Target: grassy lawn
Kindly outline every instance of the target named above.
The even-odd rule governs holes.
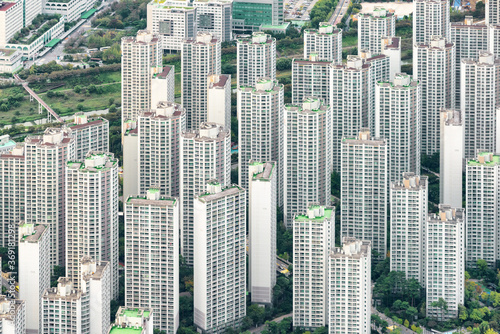
[[[357,46],[358,42],[358,40],[357,36],[343,36],[342,41],[342,46],[344,47],[348,47]]]

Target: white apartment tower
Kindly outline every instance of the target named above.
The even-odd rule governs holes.
[[[450,2],[446,0],[415,0],[413,3],[414,6],[413,11],[413,44],[427,44],[431,42],[433,36],[442,36],[446,42],[450,42],[451,38],[450,31]]]
[[[248,189],[248,164],[250,160],[261,161],[275,161],[277,164],[277,181],[278,205],[282,207],[284,162],[284,134],[285,122],[284,99],[284,86],[276,81],[269,78],[259,78],[254,87],[239,87],[238,92],[238,128],[239,148],[238,152],[239,156],[239,183],[244,189]]]
[[[82,264],[80,262],[81,258],[86,256],[98,261],[108,261],[110,265],[111,289],[111,295],[114,300],[118,295],[118,164],[118,160],[114,158],[113,153],[95,152],[88,153],[84,160],[78,162],[68,161],[66,172],[66,233],[67,237],[66,252],[66,276],[73,281],[73,288],[82,289],[80,282]]]
[[[123,37],[121,41],[121,46],[122,56],[121,60],[122,82],[121,90],[122,104],[122,125],[128,120],[136,120],[138,115],[141,110],[148,110],[151,105],[151,79],[154,73],[159,72],[162,67],[162,54],[161,39],[160,35],[151,32],[147,30],[140,30],[135,37],[133,36]],[[126,132],[123,128],[122,133]]]
[[[500,4],[498,0],[488,0],[485,2],[486,16],[485,14],[486,24],[489,25],[496,25],[500,24]]]
[[[426,248],[426,305],[427,317],[431,317],[436,318],[442,321],[448,319],[456,318],[458,315],[458,306],[464,304],[464,273],[465,269],[464,265],[465,251],[465,213],[463,209],[459,208],[453,208],[448,205],[439,204],[439,214],[430,214],[426,224],[426,238],[425,242]],[[442,297],[447,303],[447,310],[443,310],[432,306],[432,303],[437,301]]]
[[[330,86],[331,66],[333,62],[326,60],[319,60],[319,57],[315,54],[311,53],[307,59],[293,59],[292,66],[292,104],[300,104],[306,97],[313,96],[319,98],[326,104],[330,102]]]
[[[244,35],[237,39],[237,86],[254,86],[259,79],[265,77],[276,80],[276,39],[263,32],[254,32],[252,36]]]
[[[462,202],[462,179],[464,152],[464,136],[465,132],[464,122],[460,110],[443,109],[441,112],[441,130],[440,175],[440,203],[449,203],[453,207],[463,207]]]
[[[342,29],[336,28],[331,24],[326,22],[321,22],[318,29],[306,29],[304,32],[304,59],[308,59],[311,54],[316,54],[319,60],[329,61],[337,64],[342,62]]]
[[[151,81],[151,109],[155,109],[159,102],[164,101],[170,102],[174,102],[175,98],[175,66],[164,66],[162,72],[158,72],[153,74]]]
[[[191,6],[180,6],[175,4],[176,1],[171,1],[171,3],[164,3],[158,0],[153,0],[147,6],[147,30],[160,36],[161,40],[160,44],[163,51],[178,52],[182,50],[181,44],[184,39],[190,39],[195,37],[197,32],[196,9]]]
[[[195,197],[194,204],[194,283],[194,325],[205,333],[221,333],[227,327],[238,328],[246,314],[246,190],[235,185],[230,186],[223,189],[221,184],[213,180],[206,183],[208,191]]]
[[[381,37],[381,53],[387,56],[390,60],[389,77],[389,81],[393,81],[397,73],[401,73],[401,37]]]
[[[478,259],[484,259],[492,268],[500,258],[500,245],[499,247],[500,232],[500,155],[482,151],[477,153],[476,159],[468,160],[466,167],[466,196],[467,224],[467,265],[474,267]]]
[[[263,305],[272,305],[273,289],[276,283],[276,258],[277,254],[276,245],[277,221],[276,215],[277,207],[277,166],[275,162],[263,162],[251,161],[249,167],[248,209],[249,213],[249,289],[251,293],[251,301]]]
[[[5,295],[0,295],[0,329],[2,329],[2,334],[25,334],[27,329],[26,328],[26,306],[24,300],[16,299],[7,299]]]
[[[462,59],[461,64],[461,110],[465,121],[465,158],[468,159],[475,157],[478,150],[482,150],[492,152],[496,151],[497,127],[497,122],[496,118],[498,105],[500,102],[500,59],[495,59],[492,53],[485,51],[480,51],[478,60],[466,59]]]
[[[333,170],[340,171],[340,145],[341,139],[345,136],[356,136],[360,129],[368,127],[369,122],[371,94],[370,83],[371,81],[370,64],[364,63],[362,58],[357,56],[350,56],[345,65],[337,64],[332,66],[331,83],[330,81],[331,92],[330,105],[332,109]]]
[[[115,323],[110,326],[109,334],[129,334],[131,330],[140,330],[139,334],[154,334],[153,321],[156,315],[150,308],[129,308],[121,306],[117,311],[115,319]]]
[[[17,238],[17,230],[12,228],[25,219],[25,190],[26,184],[25,161],[25,148],[23,143],[18,143],[15,147],[6,152],[0,152],[0,187],[0,246],[7,248],[9,241],[9,237],[11,242],[16,242]],[[11,227],[9,232],[9,225]]]
[[[217,179],[224,188],[230,184],[231,159],[231,140],[230,133],[220,125],[213,123],[202,123],[199,130],[186,132],[181,137],[181,170],[180,187],[181,243],[181,253],[187,264],[193,265],[194,252],[194,212],[193,205],[195,197],[206,190],[206,182],[213,179]]]
[[[464,22],[453,22],[451,25],[451,41],[454,43],[456,52],[455,51],[456,57],[455,64],[456,68],[455,93],[455,104],[454,108],[460,109],[461,105],[460,95],[461,93],[461,60],[465,58],[478,59],[480,51],[488,50],[488,36],[489,28],[484,24],[473,24],[473,16],[466,16]]]
[[[29,316],[26,320],[26,328],[30,334],[31,331],[38,333],[41,323],[41,297],[46,288],[50,288],[50,279],[51,275],[50,260],[50,240],[49,229],[43,225],[27,224],[21,222],[19,226],[19,298],[25,301],[25,306]]]
[[[370,334],[371,310],[371,242],[348,237],[343,239],[343,247],[333,248],[329,256],[328,271],[328,300],[329,318],[328,326],[330,334]]]
[[[326,181],[331,178],[332,166],[331,156],[332,152],[331,123],[331,108],[316,98],[308,97],[299,105],[286,105],[285,122],[286,126],[285,130],[284,195],[284,221],[287,227],[291,227],[293,218],[295,214],[306,211],[308,204],[313,203],[330,204],[331,183]]]
[[[124,125],[123,148],[123,198],[125,199],[130,196],[139,194],[139,141],[137,121],[128,120]]]
[[[383,138],[386,140],[388,147],[389,182],[394,182],[400,179],[402,173],[407,172],[420,173],[420,138],[421,96],[419,81],[412,80],[410,76],[404,73],[398,73],[392,82],[379,82],[376,84],[375,105],[375,136]]]
[[[390,270],[404,272],[407,279],[417,279],[421,284],[425,284],[425,243],[425,225],[427,220],[428,206],[428,178],[425,176],[420,176],[414,173],[403,173],[399,180],[391,183],[390,188],[390,229],[391,233],[390,240],[391,247],[390,258]]]
[[[24,5],[22,1],[14,2],[6,2],[2,1],[0,4],[0,46],[4,47],[11,39],[14,35],[24,27],[22,18],[23,18]]]
[[[232,10],[233,0],[214,0],[210,1],[204,0],[194,0],[191,5],[196,9],[197,25],[198,32],[213,34],[220,42],[232,41]]]
[[[83,113],[77,113],[72,123],[68,125],[71,130],[75,143],[75,160],[83,160],[89,151],[109,151],[109,121],[103,117],[90,118]]]
[[[109,292],[110,288],[110,270],[108,262],[95,262],[82,258],[81,280],[80,285],[82,289],[75,288],[74,283],[71,279],[64,277],[59,277],[57,287],[46,289],[41,298],[41,323],[40,334],[48,334],[56,332],[70,334],[78,334],[82,333],[97,334],[107,334],[109,327],[109,304],[111,300]]]
[[[139,115],[138,122],[138,169],[139,167],[138,180],[139,192],[132,195],[144,195],[150,187],[159,187],[161,195],[170,196],[178,196],[180,191],[179,187],[180,177],[180,138],[182,134],[186,129],[186,117],[184,109],[178,104],[171,102],[159,102],[155,108],[147,112],[143,112]]]
[[[321,205],[314,203],[309,203],[305,211],[294,216],[293,223],[293,262],[294,266],[293,295],[293,327],[309,330],[325,326],[328,322],[328,274],[328,258],[330,250],[334,245],[335,235],[335,208]]]
[[[357,239],[371,241],[373,250],[377,252],[380,258],[385,258],[387,250],[386,238],[388,191],[389,186],[387,161],[388,151],[387,142],[380,138],[371,138],[368,129],[362,129],[357,137],[343,137],[341,145],[341,237],[353,237]]]
[[[147,307],[155,312],[154,327],[160,329],[169,334],[176,333],[179,323],[179,210],[180,204],[178,198],[161,196],[158,188],[150,188],[144,196],[130,197],[125,201],[125,260],[127,264],[125,272],[125,303],[128,308]]]
[[[495,55],[495,58],[500,58],[500,24],[490,24],[488,27],[488,50]]]
[[[371,13],[359,13],[358,34],[358,50],[367,50],[374,55],[381,54],[382,50],[381,38],[385,36],[395,36],[395,27],[396,17],[393,12],[389,12],[387,9],[380,7],[376,7]]]
[[[195,38],[183,40],[182,45],[182,57],[181,61],[182,71],[182,77],[181,81],[182,91],[182,105],[185,109],[187,114],[187,129],[198,129],[200,124],[207,121],[207,77],[213,74],[217,74],[221,72],[221,40],[209,33],[199,33]]]
[[[439,152],[440,148],[439,130],[440,120],[440,110],[444,108],[452,108],[455,102],[455,47],[453,43],[445,41],[444,37],[433,36],[429,44],[414,44],[413,59],[413,73],[414,79],[420,82],[422,93],[422,153],[429,155]]]
[[[207,122],[222,124],[229,132],[231,128],[231,75],[218,74],[208,76],[207,112]]]
[[[70,130],[66,128],[47,128],[42,136],[30,136],[25,139],[26,186],[25,218],[26,223],[41,224],[46,225],[50,230],[51,242],[50,240],[51,250],[50,258],[51,268],[55,265],[65,265],[66,235],[66,203],[65,199],[66,187],[65,181],[66,177],[66,162],[75,158],[75,143]]]

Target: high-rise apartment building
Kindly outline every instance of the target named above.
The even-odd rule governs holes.
[[[283,0],[234,0],[232,13],[233,15],[233,31],[237,33],[246,33],[255,31],[259,31],[262,25],[275,25],[275,26],[283,24]]]
[[[330,250],[334,246],[335,236],[335,211],[333,207],[323,206],[316,203],[309,203],[305,210],[296,214],[293,219],[293,262],[294,266],[293,295],[293,326],[309,330],[325,326],[328,321],[328,274],[328,259]]]
[[[343,247],[333,248],[329,256],[328,271],[328,299],[329,321],[328,323],[329,333],[336,334],[370,334],[371,310],[371,242],[348,237],[343,239]]]
[[[496,118],[498,106],[500,99],[500,59],[495,59],[492,53],[485,51],[480,51],[478,60],[468,59],[462,59],[461,64],[461,108],[463,116],[465,120],[465,158],[468,159],[475,157],[478,150],[482,150],[491,152],[495,152],[496,148],[497,130],[497,122]]]
[[[343,137],[341,144],[341,237],[353,237],[357,239],[372,241],[372,250],[377,252],[380,258],[385,258],[387,250],[387,244],[386,239],[388,191],[389,186],[387,161],[388,151],[387,143],[383,138],[370,138],[370,132],[363,128],[357,137]]]
[[[151,32],[147,30],[140,30],[135,37],[133,36],[123,37],[121,41],[121,46],[122,56],[121,60],[122,82],[121,88],[122,114],[122,125],[128,120],[136,120],[140,111],[150,109],[151,103],[151,79],[154,73],[162,71],[162,53],[161,39],[160,35]],[[126,130],[123,128],[122,133]]]
[[[3,334],[26,334],[26,306],[24,300],[16,299],[7,299],[5,295],[0,295],[0,326]]]
[[[246,190],[234,185],[223,188],[219,182],[213,180],[206,183],[206,192],[197,196],[194,201],[194,283],[194,324],[205,333],[221,333],[227,327],[238,328],[246,314]]]
[[[401,73],[401,37],[381,37],[381,53],[386,56],[390,58],[389,75],[389,81],[393,81],[397,73]]]
[[[66,254],[66,276],[73,281],[73,288],[82,289],[80,282],[82,264],[79,262],[84,255],[98,261],[108,261],[111,280],[111,295],[114,300],[118,295],[118,178],[118,160],[114,158],[113,153],[96,152],[89,152],[83,161],[68,161],[66,172]]]
[[[308,97],[299,105],[286,105],[285,122],[286,126],[285,130],[284,195],[284,223],[291,228],[294,215],[305,211],[310,203],[320,203],[327,206],[330,204],[331,188],[330,182],[325,182],[331,177],[332,169],[331,153],[332,154],[331,108],[316,98]]]
[[[427,44],[431,42],[433,36],[442,36],[447,43],[451,41],[450,28],[450,2],[446,0],[417,0],[413,2],[414,7],[413,10],[413,44]]]
[[[462,202],[462,179],[464,152],[464,122],[460,110],[443,109],[441,112],[441,130],[440,175],[440,203],[448,203],[453,207],[463,207]]]
[[[231,128],[231,75],[218,74],[208,76],[207,112],[207,122],[215,123],[223,125],[229,132]]]
[[[306,29],[304,32],[304,59],[308,59],[311,54],[316,54],[319,60],[323,60],[333,62],[337,64],[342,62],[342,29],[334,27],[332,24],[325,22],[320,22],[318,29]]]
[[[359,13],[358,34],[358,50],[367,50],[374,55],[381,54],[382,50],[381,38],[385,36],[395,36],[395,27],[396,17],[393,12],[391,12],[384,8],[376,6],[372,13]]]
[[[182,70],[182,77],[181,81],[182,91],[182,106],[185,108],[187,116],[187,129],[198,129],[200,124],[207,121],[207,76],[214,74],[219,74],[221,71],[221,44],[220,39],[209,33],[200,33],[194,38],[182,40],[182,58],[181,62]]]
[[[130,196],[139,194],[139,138],[138,134],[139,130],[137,126],[137,121],[130,120],[124,124],[123,149],[123,198],[125,199]]]
[[[75,143],[75,160],[83,160],[89,151],[109,151],[109,121],[103,117],[90,118],[83,113],[77,113],[72,123],[68,124],[68,126],[71,130]]]
[[[500,58],[500,24],[490,24],[488,27],[488,51],[489,51],[495,55],[495,58]]]
[[[162,72],[158,72],[153,74],[151,81],[151,109],[155,109],[159,102],[165,101],[170,102],[174,102],[175,98],[175,66],[164,66]]]
[[[161,38],[160,46],[164,51],[175,52],[179,52],[182,50],[181,46],[184,39],[195,38],[197,31],[196,9],[192,6],[184,5],[179,6],[174,0],[164,4],[164,1],[154,0],[147,5],[147,30],[159,35]]]
[[[368,127],[369,123],[370,105],[371,98],[370,93],[371,92],[370,85],[371,80],[369,63],[363,63],[363,58],[356,56],[350,56],[345,65],[339,64],[332,66],[330,107],[332,108],[332,115],[333,169],[340,172],[340,143],[343,137],[348,136],[355,136],[361,128]]]
[[[17,239],[17,231],[16,227],[19,222],[25,220],[25,192],[26,182],[24,144],[19,143],[9,151],[0,153],[0,246],[7,248],[9,241],[16,243]]]
[[[239,148],[238,152],[239,185],[248,190],[248,164],[250,160],[261,161],[275,161],[277,165],[278,206],[282,206],[284,165],[284,130],[285,126],[284,95],[284,86],[276,81],[269,78],[260,78],[253,87],[240,87],[238,90],[238,128]]]
[[[319,57],[315,54],[311,53],[307,59],[293,59],[292,66],[292,104],[301,104],[305,97],[313,96],[319,98],[326,104],[328,104],[330,100],[330,86],[331,66],[333,62],[326,60],[319,60]]]
[[[500,260],[500,248],[499,244],[500,236],[500,159],[500,155],[488,152],[482,151],[477,153],[476,159],[467,160],[466,169],[466,196],[467,230],[466,236],[467,244],[467,266],[475,267],[478,259],[485,260],[490,266],[494,267],[498,260]]]
[[[426,252],[426,315],[441,320],[456,318],[458,315],[458,306],[464,303],[465,239],[465,227],[466,223],[464,210],[460,208],[453,208],[448,205],[439,204],[439,214],[430,214],[426,224],[426,238],[425,242]],[[431,305],[438,301],[441,298],[447,302],[447,310],[433,306]]]
[[[134,308],[146,306],[155,312],[154,326],[170,334],[176,333],[179,323],[179,208],[180,204],[178,198],[161,196],[158,188],[151,188],[142,196],[128,198],[125,203],[125,260],[127,264],[125,272],[125,303],[127,307]]]
[[[196,9],[197,27],[198,31],[211,34],[216,37],[220,42],[232,41],[232,12],[233,0],[214,0],[210,1],[204,0],[194,0],[191,5]]]
[[[193,206],[195,196],[205,191],[207,181],[217,179],[224,188],[230,184],[231,161],[231,140],[230,133],[220,125],[213,123],[202,123],[199,130],[186,132],[181,137],[181,171],[180,186],[181,242],[181,253],[188,265],[193,265],[194,252],[194,210]]]
[[[268,305],[272,304],[273,298],[273,289],[276,283],[276,260],[277,252],[276,248],[277,226],[277,166],[275,162],[263,162],[251,161],[249,167],[249,186],[248,190],[249,230],[249,289],[251,293],[251,301],[263,305]]]
[[[150,187],[159,187],[161,195],[178,196],[180,191],[179,187],[180,177],[180,139],[181,135],[186,129],[186,117],[184,109],[178,104],[171,102],[159,102],[155,108],[149,111],[140,113],[138,120],[138,165],[139,171],[137,180],[139,192],[132,195],[144,195]]]
[[[410,76],[404,73],[398,73],[392,82],[379,82],[376,84],[375,105],[375,136],[384,138],[387,142],[388,150],[389,182],[394,182],[400,179],[402,173],[407,172],[420,173],[420,131],[421,103],[420,86],[418,81],[412,80]]]
[[[57,287],[46,289],[41,298],[41,323],[40,334],[48,334],[56,332],[71,334],[87,333],[92,334],[106,334],[109,327],[109,304],[111,300],[109,292],[110,288],[110,270],[108,262],[97,262],[87,259],[82,258],[81,262],[82,266],[81,273],[82,273],[80,285],[81,289],[75,288],[74,283],[71,279],[64,277],[59,277]]]
[[[50,258],[51,268],[56,265],[65,265],[66,237],[66,205],[65,201],[66,185],[66,162],[75,158],[75,143],[70,130],[66,128],[47,128],[42,136],[30,136],[25,139],[26,187],[25,217],[26,223],[41,224],[46,225],[50,230],[51,242],[50,240],[51,251]]]
[[[251,36],[247,35],[244,35],[237,39],[237,83],[238,87],[245,86],[254,86],[259,79],[265,77],[276,80],[276,38],[263,32],[254,32]]]
[[[453,42],[455,46],[455,53],[456,57],[455,64],[456,68],[455,93],[455,104],[454,108],[460,109],[461,105],[460,95],[461,93],[461,60],[465,58],[478,59],[480,51],[484,51],[488,50],[488,32],[489,30],[487,25],[478,23],[474,24],[472,16],[466,16],[464,22],[453,22],[451,25],[451,42]]]
[[[425,225],[427,220],[428,206],[428,180],[427,176],[420,176],[414,173],[403,173],[399,180],[391,183],[390,188],[390,243],[391,247],[390,256],[390,270],[404,272],[407,279],[417,279],[421,284],[425,284],[425,238]]]
[[[496,25],[500,24],[500,4],[498,0],[487,0],[485,4],[486,16],[485,14],[486,24],[489,25]]]
[[[34,332],[38,333],[41,324],[40,321],[42,315],[40,299],[45,289],[50,288],[51,271],[50,264],[50,240],[49,229],[43,225],[27,224],[21,222],[19,226],[19,261],[18,265],[19,271],[19,298],[25,301],[26,310],[29,315],[26,319],[26,328],[29,333]]]
[[[116,313],[115,322],[111,325],[109,330],[109,334],[129,334],[132,330],[137,331],[137,334],[154,334],[153,320],[157,315],[149,308],[129,308],[121,306]]]
[[[444,37],[433,36],[428,44],[414,44],[413,59],[413,73],[414,79],[420,82],[422,93],[422,153],[428,155],[432,155],[440,150],[440,140],[439,136],[440,118],[440,110],[444,108],[452,108],[455,102],[455,47],[453,43],[446,41]]]
[[[24,27],[23,22],[23,2],[19,1],[5,2],[0,3],[0,46],[4,47],[11,39],[14,35]]]

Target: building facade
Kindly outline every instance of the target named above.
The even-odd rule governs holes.
[[[80,282],[82,264],[79,262],[84,255],[98,261],[108,261],[111,280],[111,295],[113,299],[118,297],[118,191],[119,186],[118,177],[118,159],[115,159],[112,153],[94,151],[88,153],[83,161],[68,161],[66,172],[66,233],[67,237],[66,244],[66,276],[73,281],[73,288],[82,289]]]
[[[319,60],[319,57],[315,54],[310,54],[307,59],[293,59],[292,64],[292,104],[301,104],[305,97],[313,96],[321,99],[326,105],[330,100],[330,86],[331,66],[333,62],[326,60]]]
[[[450,28],[450,2],[446,0],[417,0],[413,2],[413,44],[427,44],[431,42],[433,36],[442,36],[447,43],[451,41]]]
[[[407,279],[417,279],[421,284],[425,284],[425,225],[427,220],[428,208],[428,178],[414,173],[403,173],[399,180],[390,183],[390,229],[391,233],[390,240],[391,247],[390,258],[390,270],[404,272]]]
[[[175,102],[175,66],[164,66],[162,72],[158,72],[153,75],[151,82],[151,109],[155,109],[159,102],[165,101],[170,102]]]
[[[311,54],[316,54],[319,60],[323,60],[333,62],[336,64],[342,62],[342,29],[336,28],[328,22],[320,22],[318,29],[306,29],[304,32],[304,59],[308,59]]]
[[[467,265],[475,267],[478,259],[485,260],[492,268],[500,258],[500,248],[499,244],[500,234],[499,224],[500,210],[500,155],[482,151],[477,154],[475,159],[468,160],[466,166],[466,196],[467,230],[466,236],[467,244]]]
[[[69,123],[68,126],[71,130],[75,143],[75,160],[83,160],[89,151],[100,151],[109,152],[109,121],[103,117],[90,118],[83,113],[77,113],[72,123]]]
[[[211,1],[205,0],[195,0],[191,3],[196,10],[197,26],[198,31],[201,32],[211,34],[216,37],[220,42],[232,41],[232,12],[233,0],[215,0]]]
[[[198,129],[200,124],[207,121],[207,76],[214,74],[219,74],[221,71],[221,40],[209,33],[199,33],[194,39],[187,39],[183,41],[182,46],[181,72],[182,72],[181,86],[182,94],[182,105],[186,111],[187,119],[187,129]]]
[[[376,6],[372,13],[359,13],[358,32],[358,50],[367,50],[374,55],[381,54],[382,52],[382,47],[381,38],[385,36],[395,36],[395,30],[396,16],[384,8]]]
[[[234,0],[232,13],[233,17],[233,31],[237,33],[246,33],[255,31],[259,31],[262,25],[279,25],[283,23],[284,16],[283,13],[283,0]]]
[[[146,307],[154,311],[154,327],[164,331],[169,334],[176,333],[179,323],[179,208],[180,204],[178,198],[161,196],[158,188],[151,188],[146,192],[146,196],[129,197],[125,203],[125,258],[127,265],[125,272],[125,305],[130,308]]]
[[[236,185],[229,186],[223,189],[220,183],[214,180],[207,182],[207,192],[197,195],[194,201],[194,218],[195,222],[194,237],[194,290],[194,325],[205,333],[220,333],[229,327],[238,328],[246,314],[246,191]]]
[[[276,39],[270,35],[263,32],[254,32],[251,36],[245,35],[237,39],[237,86],[254,86],[260,78],[266,77],[276,81]]]
[[[207,113],[207,122],[215,123],[223,125],[225,129],[231,131],[231,75],[220,74],[216,75],[212,75],[208,76]]]
[[[284,221],[287,227],[292,227],[293,219],[296,213],[305,212],[309,203],[320,203],[328,206],[330,202],[331,190],[331,182],[324,182],[331,177],[332,169],[331,156],[332,152],[331,121],[331,108],[316,98],[311,97],[304,99],[303,104],[286,106],[285,120],[286,125],[285,132],[284,192]]]
[[[459,208],[452,208],[448,205],[439,204],[439,214],[430,214],[427,220],[426,227],[426,238],[425,242],[426,250],[426,313],[427,317],[437,318],[441,321],[447,319],[456,318],[458,315],[458,306],[464,304],[465,238],[465,213],[463,209]],[[441,298],[447,302],[447,310],[445,310],[432,306],[433,302],[437,302]]]
[[[0,295],[0,326],[3,334],[26,334],[26,306],[24,300],[14,299],[7,299],[5,295]]]
[[[377,252],[379,258],[385,258],[387,250],[387,244],[386,240],[387,230],[388,176],[387,156],[388,147],[384,139],[370,137],[370,132],[363,128],[357,137],[343,137],[341,145],[341,237],[353,237],[357,239],[371,241],[373,251]]]
[[[420,173],[420,159],[421,145],[420,140],[421,136],[420,132],[421,124],[421,96],[419,81],[412,80],[410,76],[404,73],[397,73],[393,82],[378,82],[376,86],[375,102],[375,136],[386,139],[388,150],[389,182],[394,182],[400,179],[402,173],[407,172]]]
[[[328,321],[328,291],[329,285],[328,260],[330,249],[334,246],[335,236],[335,208],[321,205],[314,203],[309,203],[306,210],[295,215],[293,221],[293,262],[294,266],[293,297],[293,327],[309,330],[325,326]]]
[[[181,163],[180,194],[181,208],[180,206],[181,222],[181,253],[188,265],[193,265],[194,257],[194,200],[196,196],[205,191],[206,187],[206,182],[213,179],[217,179],[224,187],[230,185],[231,159],[231,148],[230,133],[220,125],[213,123],[202,123],[199,130],[186,132],[181,137]]]
[[[389,57],[390,61],[389,77],[389,81],[393,81],[397,73],[401,73],[401,37],[382,37],[381,42],[381,53]]]

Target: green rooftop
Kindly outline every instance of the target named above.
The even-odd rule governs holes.
[[[323,216],[316,217],[311,219],[306,215],[297,215],[295,218],[296,221],[312,221],[310,220],[318,221],[322,221],[326,219],[328,219],[332,217],[333,210],[331,208],[327,208],[325,207]],[[307,209],[317,209],[321,207],[317,205],[316,205],[315,206],[311,206]]]
[[[478,157],[485,157],[491,155],[492,155],[492,157],[491,161],[482,163],[479,162],[479,159],[472,159],[467,162],[468,166],[478,166],[482,165],[487,166],[491,166],[500,165],[500,156],[494,154],[490,152],[480,152],[479,154],[478,152]]]
[[[62,39],[55,38],[53,39],[48,43],[44,46],[47,47],[51,47],[49,48],[53,47],[58,44],[61,40]]]
[[[87,19],[93,15],[96,11],[97,10],[93,8],[91,9],[86,12],[81,14],[81,18],[83,19]]]
[[[120,326],[113,326],[110,331],[109,334],[141,334],[143,331],[142,327],[140,328],[123,328]]]

